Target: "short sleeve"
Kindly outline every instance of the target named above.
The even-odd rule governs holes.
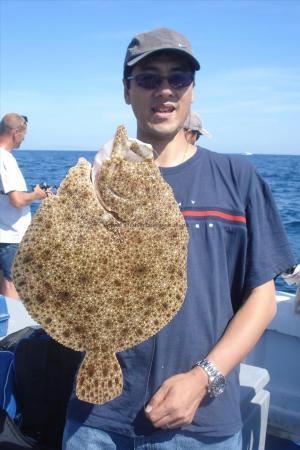
[[[252,169],[246,207],[246,212],[248,235],[245,286],[246,289],[252,289],[274,278],[295,263],[293,255],[282,223],[281,218],[270,189],[267,184],[254,169]]]
[[[9,192],[16,191],[26,191],[26,184],[22,175],[14,158],[13,159],[9,154],[7,158],[1,157],[0,160],[0,189],[4,194],[8,194]]]

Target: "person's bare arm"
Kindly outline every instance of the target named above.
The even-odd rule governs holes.
[[[10,203],[15,207],[17,208],[21,208],[32,203],[35,200],[41,200],[45,198],[50,194],[46,191],[42,189],[37,184],[32,192],[27,192],[15,191],[11,192],[8,194]]]
[[[274,282],[272,280],[250,291],[247,295],[244,304],[234,316],[220,340],[206,357],[210,361],[226,376],[248,353],[254,346],[276,313],[276,302]],[[208,379],[207,375],[201,367],[195,367],[186,373],[173,376],[164,382],[149,402],[145,410],[146,415],[156,428],[175,428],[191,422],[199,405],[207,393]]]
[[[236,314],[229,324],[222,338],[207,356],[207,359],[217,366],[216,367],[226,376],[240,361],[242,361],[249,352],[255,345],[270,322],[274,317],[276,313],[276,301],[274,281],[272,280],[254,289],[247,294],[243,305]]]

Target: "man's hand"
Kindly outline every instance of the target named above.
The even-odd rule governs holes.
[[[32,192],[13,191],[8,194],[10,203],[15,207],[17,208],[21,208],[32,203],[33,201],[38,200],[42,200],[51,195],[53,195],[53,193],[49,187],[45,190],[41,189],[41,187],[37,184]]]
[[[187,373],[176,375],[166,380],[161,386],[152,398],[145,409],[145,413],[147,417],[153,424],[157,428],[176,428],[191,423],[197,409],[207,392],[208,378],[207,374],[200,367],[196,367]]]
[[[48,195],[47,191],[48,191],[48,189],[46,190],[42,189],[39,185],[38,183],[34,188],[33,191],[37,200],[41,200],[46,198]]]

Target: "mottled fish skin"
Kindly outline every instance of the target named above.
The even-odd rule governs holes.
[[[30,314],[55,339],[62,344],[75,350],[87,352],[78,372],[76,391],[78,398],[91,403],[100,404],[110,400],[121,394],[123,386],[122,373],[115,353],[131,347],[145,340],[156,333],[170,321],[182,306],[186,290],[186,267],[188,236],[186,226],[171,189],[163,179],[150,154],[142,150],[142,162],[127,161],[122,154],[122,146],[128,145],[126,130],[121,126],[117,131],[110,159],[104,160],[92,184],[90,164],[82,158],[63,180],[56,196],[49,197],[40,206],[20,245],[13,267],[14,283]]]

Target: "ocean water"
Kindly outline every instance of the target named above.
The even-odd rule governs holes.
[[[275,199],[296,260],[300,263],[300,156],[291,155],[251,155],[242,157],[249,158],[249,159],[268,183],[273,193]],[[29,190],[38,183],[45,182],[48,184],[58,186],[67,173],[70,167],[74,166],[77,162],[78,158],[82,156],[92,163],[96,152],[64,151],[40,151],[20,150],[13,153],[16,158],[22,171]],[[295,286],[288,287],[283,281],[281,277],[277,277],[276,284],[277,289],[295,292]],[[34,214],[40,203],[35,201],[31,206],[33,214]]]

